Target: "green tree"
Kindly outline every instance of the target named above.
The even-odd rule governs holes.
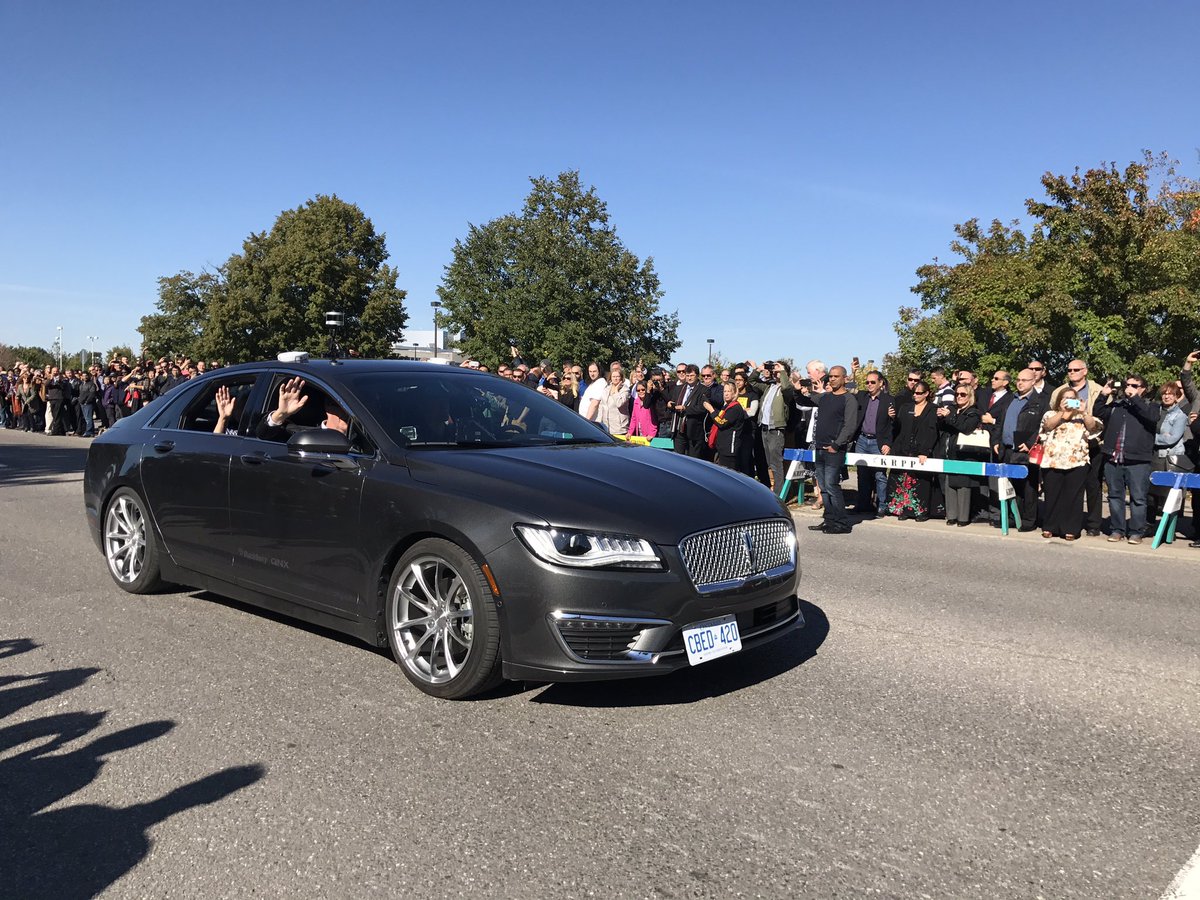
[[[456,242],[439,291],[444,322],[462,333],[457,345],[463,352],[494,366],[509,357],[509,342],[515,342],[527,358],[644,361],[647,365],[667,360],[679,345],[677,313],[661,314],[658,304],[663,295],[651,258],[641,261],[623,245],[609,219],[606,205],[593,188],[582,189],[578,171],[568,171],[553,179],[531,178],[532,188],[520,213],[506,215],[479,226],[470,226],[466,238]]]
[[[124,345],[113,345],[102,358],[102,362],[106,363],[110,360],[126,357],[133,361],[136,357],[132,348]]]
[[[47,365],[57,365],[57,357],[44,348],[29,346],[9,346],[0,344],[0,367],[6,370],[14,366],[16,362],[24,362],[33,367],[41,368]]]
[[[156,303],[157,313],[142,317],[139,329],[143,342],[143,353],[155,359],[164,356],[191,356],[197,352],[206,319],[206,308],[222,287],[221,273],[206,272],[196,275],[189,271],[183,271],[175,275],[159,277],[159,298]]]
[[[993,221],[986,230],[974,219],[955,227],[956,239],[950,246],[960,260],[950,266],[936,261],[917,269],[920,307],[902,307],[896,329],[899,340],[897,362],[904,366],[974,367],[980,371],[1017,366],[1034,357],[1045,360],[1053,376],[1062,372],[1068,359],[1082,356],[1097,375],[1122,375],[1134,369],[1156,383],[1172,375],[1191,348],[1200,325],[1200,196],[1194,181],[1177,177],[1171,161],[1149,154],[1121,169],[1112,164],[1067,176],[1048,173],[1041,178],[1046,199],[1025,202],[1032,224],[1028,236],[1016,225]]]
[[[389,356],[393,343],[401,340],[407,317],[395,269],[387,265],[386,239],[356,205],[322,194],[298,208],[281,212],[270,232],[251,234],[243,243],[242,253],[231,256],[216,272],[197,275],[187,272],[161,279],[157,314],[143,318],[141,331],[146,346],[158,354],[168,351],[231,361],[271,358],[285,348],[324,353],[328,339],[324,324],[327,311],[343,312],[346,323],[336,336],[340,345],[365,357]]]

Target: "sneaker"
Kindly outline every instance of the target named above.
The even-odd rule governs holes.
[[[1108,537],[1107,541],[1111,543],[1118,543],[1124,540],[1124,535],[1115,532]]]
[[[1133,545],[1140,544],[1143,539],[1141,535],[1130,535],[1127,539],[1127,543]]]

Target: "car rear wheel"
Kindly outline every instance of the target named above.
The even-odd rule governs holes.
[[[500,682],[499,623],[496,608],[482,571],[473,558],[454,543],[440,539],[426,539],[414,545],[399,559],[390,582],[386,610],[388,639],[393,655],[408,678],[425,693],[445,699],[461,699],[486,690]]]
[[[163,587],[158,562],[158,550],[144,502],[135,492],[128,488],[122,488],[113,495],[108,504],[104,520],[104,552],[110,574],[119,587],[128,592],[138,594],[153,592]]]

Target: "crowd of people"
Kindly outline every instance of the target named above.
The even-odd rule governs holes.
[[[187,380],[219,366],[217,362],[193,361],[189,358],[130,361],[128,356],[120,356],[79,369],[49,365],[39,368],[19,361],[6,371],[0,371],[0,427],[59,436],[91,437]]]
[[[846,503],[846,452],[900,457],[998,462],[1025,466],[1029,475],[1013,482],[1022,530],[1067,540],[1101,536],[1105,501],[1109,512],[1107,541],[1140,544],[1162,512],[1168,489],[1150,485],[1151,472],[1200,472],[1200,407],[1193,372],[1200,350],[1186,357],[1177,378],[1154,389],[1137,373],[1099,383],[1091,378],[1085,360],[1068,362],[1060,383],[1049,382],[1045,365],[1033,359],[1013,377],[1008,370],[993,371],[985,387],[974,370],[910,370],[895,388],[879,370],[853,360],[849,368],[811,360],[801,372],[782,361],[746,362],[726,367],[678,363],[673,369],[621,363],[526,362],[514,347],[511,362],[497,366],[496,376],[518,382],[563,404],[617,436],[667,439],[677,453],[705,459],[758,480],[779,493],[785,481],[785,448],[811,448],[815,462],[804,467],[802,478],[813,482],[812,508],[823,510],[823,521],[812,530],[839,535],[852,531],[851,508],[860,520],[883,516],[922,521],[939,517],[949,526],[1000,525],[1000,491],[996,479],[909,469],[856,466],[856,487]],[[90,437],[193,377],[220,366],[218,362],[116,358],[81,369],[20,364],[0,373],[0,428]],[[1200,491],[1191,491],[1191,547],[1200,547]],[[460,365],[488,372],[488,367],[468,358]]]
[[[1168,490],[1149,483],[1153,471],[1184,472],[1200,470],[1200,408],[1193,373],[1200,351],[1187,356],[1177,378],[1154,389],[1138,373],[1097,383],[1083,360],[1071,360],[1057,383],[1048,380],[1045,364],[1033,359],[1013,377],[1007,369],[992,372],[985,387],[974,370],[909,370],[902,385],[892,386],[878,369],[861,367],[856,358],[848,368],[811,360],[801,372],[781,361],[747,362],[727,367],[676,364],[673,371],[619,363],[527,363],[518,356],[496,372],[560,401],[615,435],[669,438],[676,452],[708,460],[758,479],[778,493],[785,481],[785,448],[811,448],[815,459],[803,475],[814,482],[812,507],[823,511],[823,521],[812,530],[839,535],[852,531],[851,508],[860,520],[883,516],[924,521],[935,517],[960,528],[976,523],[1002,527],[998,480],[971,475],[856,466],[857,484],[848,504],[841,484],[848,479],[846,452],[900,457],[1006,463],[1026,467],[1027,478],[1013,480],[1021,531],[1040,531],[1044,538],[1102,537],[1105,501],[1109,512],[1107,541],[1140,544],[1161,514]],[[1191,547],[1200,548],[1200,491],[1191,491]],[[486,369],[468,358],[463,366]]]

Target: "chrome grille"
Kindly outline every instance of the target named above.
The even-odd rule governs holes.
[[[691,535],[680,541],[679,550],[689,576],[698,590],[728,582],[735,582],[785,566],[794,566],[794,535],[792,527],[786,520],[768,519],[719,528]]]

